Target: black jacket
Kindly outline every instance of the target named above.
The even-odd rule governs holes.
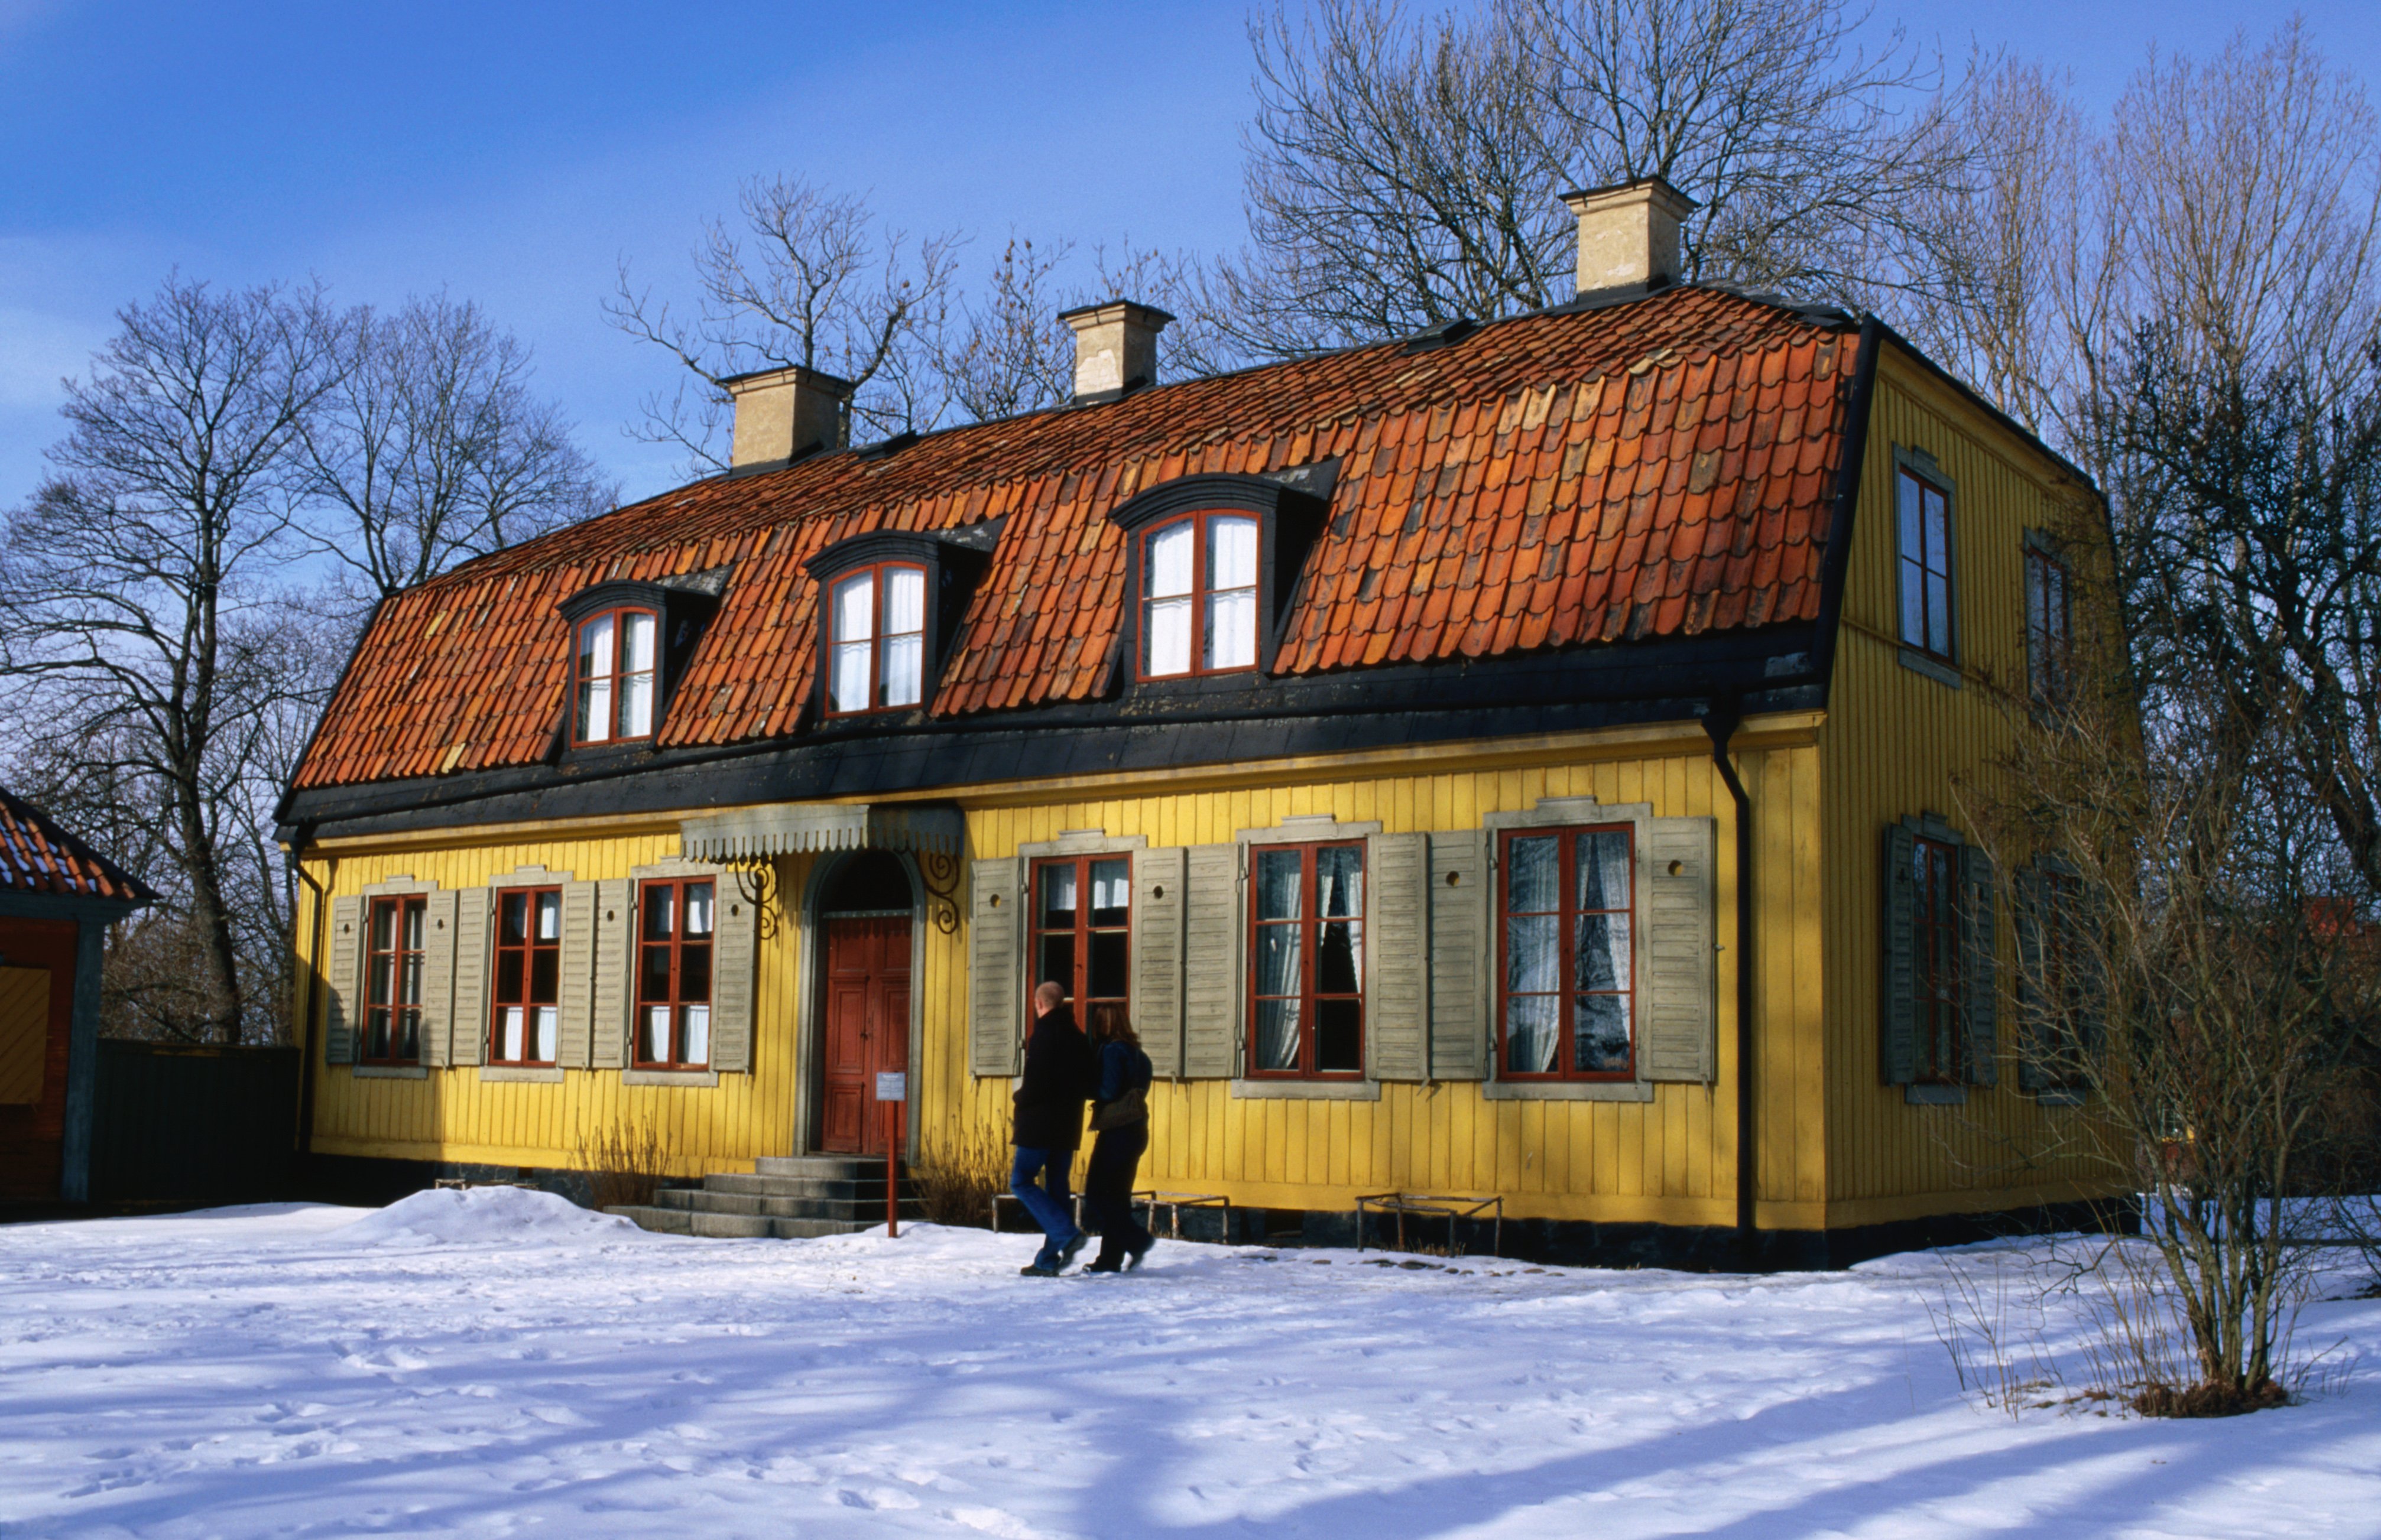
[[[1099,1061],[1068,1005],[1063,1002],[1035,1023],[1027,1045],[1022,1073],[1015,1096],[1014,1144],[1019,1147],[1073,1152],[1081,1145],[1084,1124],[1084,1103],[1097,1088]]]

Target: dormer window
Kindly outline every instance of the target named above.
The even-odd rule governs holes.
[[[1160,678],[1253,669],[1257,664],[1259,519],[1247,512],[1202,511],[1157,525],[1142,533],[1142,639],[1141,677]]]
[[[1125,535],[1126,602],[1108,675],[1168,691],[1239,690],[1273,667],[1308,553],[1323,532],[1337,472],[1335,460],[1259,477],[1231,474],[1189,476],[1157,485],[1111,510],[1107,516]]]
[[[649,610],[622,608],[580,621],[577,631],[575,742],[596,744],[649,737],[653,734],[656,692],[656,614]]]
[[[924,685],[927,574],[923,565],[880,562],[835,579],[829,588],[830,650],[827,710],[836,715],[915,708],[922,703]]]

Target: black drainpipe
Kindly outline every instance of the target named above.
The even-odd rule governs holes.
[[[1735,812],[1737,893],[1736,963],[1738,983],[1735,1039],[1737,1114],[1736,1228],[1740,1261],[1748,1270],[1758,1264],[1759,1244],[1755,1215],[1758,1170],[1755,1134],[1754,1018],[1757,981],[1754,970],[1754,842],[1750,799],[1728,754],[1729,742],[1741,719],[1741,697],[1730,695],[1710,700],[1703,722],[1712,743],[1712,758],[1733,800]]]
[[[299,982],[299,1011],[294,1034],[300,1050],[299,1118],[296,1144],[301,1180],[309,1181],[315,1108],[315,1008],[316,980],[326,973],[323,953],[329,895],[327,883],[336,881],[336,856],[329,859],[325,883],[317,883],[304,869],[304,854],[312,838],[313,825],[300,825],[292,842],[292,862],[300,883],[313,890],[312,940],[307,968]]]

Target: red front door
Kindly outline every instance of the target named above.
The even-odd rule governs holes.
[[[881,1072],[906,1071],[910,1023],[910,919],[905,916],[826,918],[824,979],[825,1000],[824,1097],[822,1146],[827,1152],[883,1155],[885,1149],[885,1110],[874,1099],[874,1076]]]

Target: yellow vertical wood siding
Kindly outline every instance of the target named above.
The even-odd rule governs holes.
[[[2001,1011],[1999,1086],[1972,1087],[1965,1106],[1909,1106],[1901,1087],[1883,1084],[1879,1065],[1882,835],[1888,823],[1926,810],[1941,814],[1964,833],[1973,832],[1955,785],[1972,798],[1990,784],[2026,688],[2022,578],[2024,529],[2067,527],[2082,489],[2041,453],[1889,345],[1878,370],[1827,720],[1822,734],[1824,855],[1798,869],[1816,869],[1827,925],[1825,1053],[1835,1068],[1812,1112],[1825,1120],[1831,1224],[1846,1225],[2083,1194],[2106,1172],[2082,1155],[2085,1113],[2044,1107],[2017,1088],[2014,1023]],[[1957,690],[1899,662],[1894,446],[1925,450],[1954,483],[1954,612],[1962,685]],[[2002,968],[2012,965],[2011,924],[2005,908],[1996,931]]]

